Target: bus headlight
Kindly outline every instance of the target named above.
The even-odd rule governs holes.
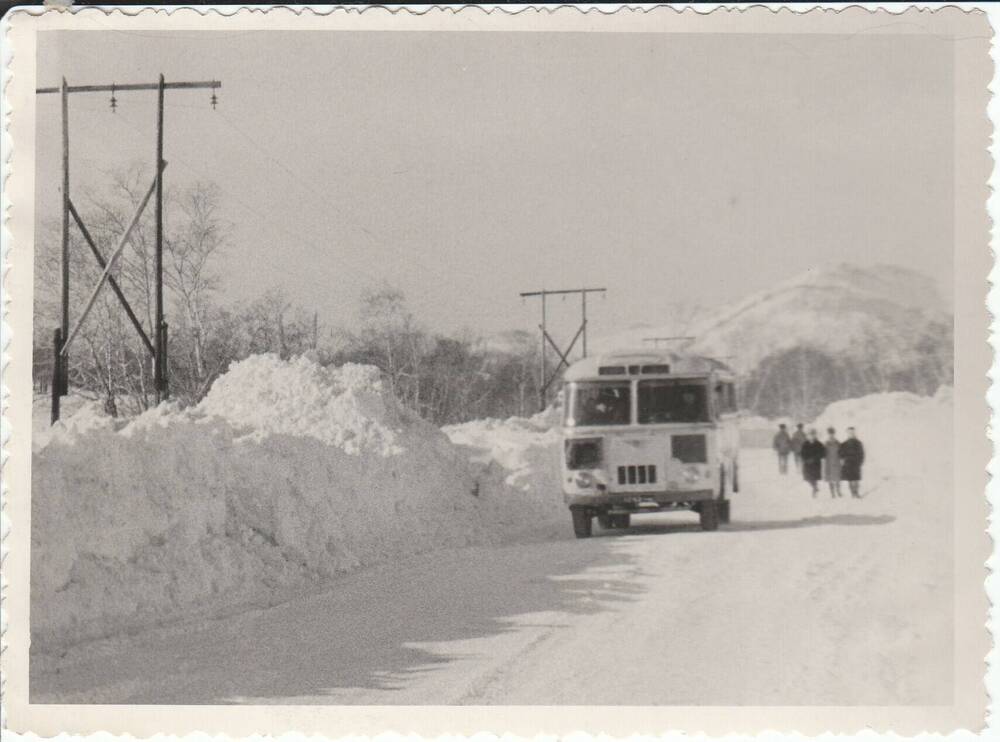
[[[589,472],[581,471],[576,473],[575,478],[575,482],[576,486],[582,489],[592,488],[596,482],[595,477]]]
[[[576,470],[597,468],[603,463],[602,438],[576,438],[566,440],[564,444],[565,463],[568,470]]]
[[[701,477],[701,473],[697,466],[689,466],[684,468],[682,475],[685,482],[689,484],[695,484]]]

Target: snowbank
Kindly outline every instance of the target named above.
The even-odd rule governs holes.
[[[233,366],[199,406],[185,411],[166,403],[128,422],[111,420],[90,403],[37,439],[33,456],[31,600],[33,649],[45,651],[82,640],[191,615],[268,604],[341,572],[442,547],[504,542],[541,534],[565,533],[568,519],[559,491],[559,411],[551,409],[535,417],[477,421],[440,430],[405,410],[384,390],[374,368],[358,366],[324,369],[306,359],[283,362],[272,356],[256,356]],[[867,448],[866,485],[898,477],[922,477],[948,488],[948,451],[936,460],[933,453],[952,440],[951,394],[947,388],[931,399],[897,392],[834,403],[815,421],[817,427],[854,425]],[[947,507],[949,499],[941,496],[927,508]],[[926,519],[933,513],[917,508],[914,517]]]
[[[543,496],[547,493],[560,502],[561,487],[558,456],[560,437],[561,412],[551,407],[530,418],[512,417],[506,420],[488,419],[445,427],[444,431],[453,443],[463,448],[471,460],[488,468],[496,466],[503,470],[505,482],[512,487]]]
[[[89,406],[37,439],[33,458],[31,607],[34,648],[43,650],[200,611],[271,602],[278,594],[356,567],[441,547],[504,541],[536,530],[563,513],[558,491],[509,486],[503,469],[470,461],[468,451],[453,444],[441,431],[400,407],[382,388],[376,370],[358,365],[326,370],[304,358],[285,363],[272,356],[257,356],[235,365],[219,380],[201,405],[185,411],[166,403],[122,425]]]
[[[829,405],[810,427],[815,427],[823,440],[827,427],[834,427],[839,440],[846,438],[846,428],[853,425],[866,450],[865,471],[886,476],[927,476],[937,479],[950,478],[950,468],[941,464],[952,461],[953,429],[953,392],[951,387],[941,387],[934,397],[925,397],[905,392],[894,392],[871,395],[857,399],[839,401]],[[911,451],[921,452],[919,456],[909,455]]]

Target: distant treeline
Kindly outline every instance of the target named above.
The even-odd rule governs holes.
[[[229,228],[218,216],[219,193],[213,185],[200,184],[168,192],[165,204],[165,297],[169,327],[169,378],[172,397],[186,404],[196,403],[233,361],[268,351],[287,358],[310,351],[323,364],[364,363],[380,367],[389,388],[406,405],[439,425],[481,418],[531,414],[538,409],[539,341],[533,333],[516,331],[488,341],[473,334],[445,335],[425,330],[407,309],[404,295],[390,286],[373,287],[364,293],[349,329],[334,323],[274,290],[249,303],[230,304],[220,301],[217,260],[228,247]],[[920,337],[907,338],[907,358],[886,354],[885,348],[901,346],[873,336],[844,356],[834,356],[819,348],[797,347],[767,356],[740,379],[742,406],[753,414],[811,419],[831,401],[883,391],[906,390],[929,395],[952,378],[952,331],[949,324],[929,323]],[[70,384],[103,399],[110,413],[135,414],[154,404],[151,360],[113,293],[105,288],[70,352]],[[37,241],[35,275],[34,378],[37,391],[46,391],[52,376],[52,330],[58,325],[60,286],[60,225],[48,225]],[[99,246],[113,245],[126,225],[148,182],[140,168],[117,174],[107,192],[80,201],[84,220]],[[144,327],[152,327],[154,307],[152,219],[143,218],[113,272]],[[76,230],[71,229],[71,322],[75,321],[101,271]]]
[[[880,392],[907,391],[923,395],[933,395],[940,386],[953,384],[953,337],[951,324],[929,320],[920,335],[907,344],[906,357],[899,357],[898,344],[881,343],[874,339],[848,353],[836,355],[811,346],[798,346],[767,356],[742,379],[742,405],[755,414],[773,418],[788,417],[806,421],[813,419],[831,402]]]

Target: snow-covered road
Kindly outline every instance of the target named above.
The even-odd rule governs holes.
[[[32,656],[31,701],[124,703],[533,704],[894,704],[950,702],[952,637],[950,482],[924,477],[886,479],[873,470],[864,500],[812,498],[797,476],[778,477],[768,451],[744,451],[744,490],[733,503],[733,522],[716,533],[701,533],[692,514],[642,516],[626,531],[599,533],[589,541],[572,539],[568,513],[564,527],[522,544],[445,550],[360,571],[332,581],[320,591],[271,608],[208,620],[189,621],[131,636],[78,645],[58,655]]]

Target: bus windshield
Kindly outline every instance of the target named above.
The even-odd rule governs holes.
[[[638,386],[638,423],[643,424],[686,422],[700,422],[709,420],[706,399],[706,384],[691,380],[672,380],[660,379],[639,381]]]
[[[626,425],[630,423],[631,409],[631,384],[627,382],[578,382],[570,384],[569,390],[566,419],[566,426],[609,425]]]

